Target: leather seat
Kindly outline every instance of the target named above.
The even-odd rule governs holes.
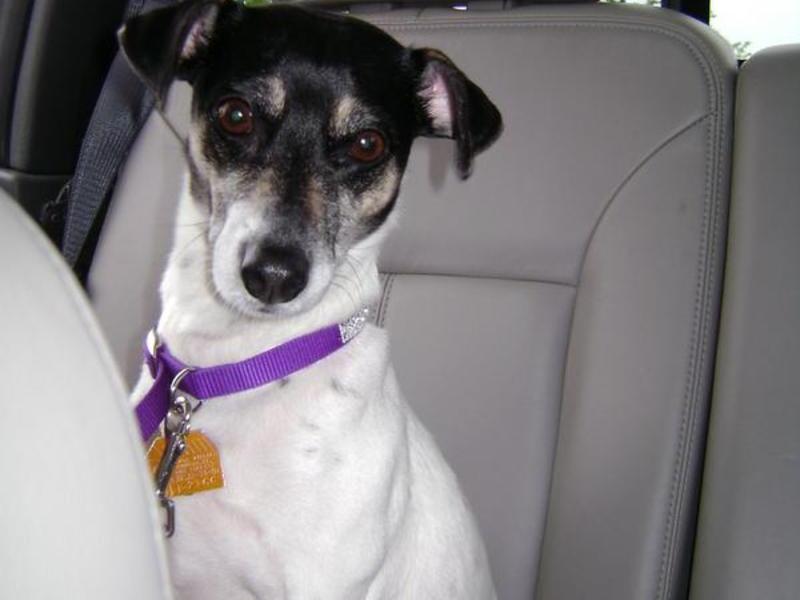
[[[671,11],[631,6],[526,6],[507,10],[402,10],[372,14],[368,18],[408,43],[441,48],[487,91],[503,112],[507,129],[497,146],[478,159],[472,179],[462,185],[453,174],[448,141],[418,141],[403,185],[401,226],[389,239],[382,261],[385,286],[378,319],[391,333],[394,360],[405,395],[437,438],[472,503],[485,537],[500,599],[679,598],[686,595],[718,319],[729,189],[735,60],[728,45],[706,27]],[[119,180],[88,283],[99,318],[130,381],[139,370],[139,341],[157,314],[157,283],[167,251],[182,169],[179,146],[156,115],[146,125]],[[176,86],[168,109],[179,128],[186,128],[188,89]]]
[[[800,404],[798,395],[800,364],[800,273],[797,265],[800,254],[800,121],[797,110],[800,105],[800,45],[774,47],[758,53],[744,64],[738,81],[734,165],[728,256],[720,338],[692,586],[692,598],[724,598],[730,600],[761,597],[779,600],[796,599],[800,593]]]
[[[3,337],[0,346],[0,440],[2,496],[0,500],[1,561],[0,598],[31,600],[53,598],[171,599],[164,550],[149,477],[146,472],[137,432],[118,371],[83,292],[58,253],[16,203],[0,191],[0,331]]]

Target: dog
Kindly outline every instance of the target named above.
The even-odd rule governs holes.
[[[380,245],[394,221],[399,186],[415,136],[449,137],[455,141],[455,167],[462,178],[469,176],[475,155],[490,146],[502,131],[502,115],[486,95],[439,50],[406,48],[380,29],[354,18],[292,6],[248,7],[224,0],[191,0],[129,19],[119,34],[121,46],[131,65],[162,104],[173,79],[187,80],[193,88],[190,129],[186,146],[188,172],[179,205],[174,241],[161,286],[162,309],[156,335],[184,364],[202,367],[235,363],[349,318],[378,301],[381,289],[376,265]],[[403,399],[391,365],[386,332],[367,323],[344,345],[323,358],[271,383],[210,400],[192,416],[192,429],[200,431],[218,448],[225,485],[220,488],[174,498],[177,529],[168,543],[170,570],[178,598],[238,598],[480,600],[495,598],[486,552],[470,509],[435,442]],[[154,372],[146,368],[132,395],[136,402],[152,388]]]

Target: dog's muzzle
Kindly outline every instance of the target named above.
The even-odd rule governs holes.
[[[299,295],[307,284],[310,266],[309,262],[304,253],[296,248],[285,246],[261,245],[245,253],[241,268],[241,276],[245,288],[252,297],[267,305],[279,304],[291,301]]]

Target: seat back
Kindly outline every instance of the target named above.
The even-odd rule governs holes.
[[[496,146],[478,158],[474,176],[463,184],[453,175],[451,143],[441,140],[416,142],[400,199],[401,223],[388,242],[381,263],[385,285],[378,319],[391,333],[393,359],[405,394],[439,442],[475,510],[486,541],[500,599],[675,598],[685,591],[714,348],[727,208],[734,61],[731,50],[706,28],[670,11],[629,6],[526,6],[507,10],[402,10],[372,14],[369,18],[405,42],[441,48],[479,84],[502,110],[507,129]],[[96,306],[118,355],[132,377],[138,368],[138,340],[155,316],[157,279],[164,262],[181,169],[178,146],[154,117],[136,144],[111,208],[90,279]],[[179,86],[172,99],[171,114],[187,114],[187,89]]]
[[[0,480],[3,486],[0,501],[0,565],[0,598],[37,599],[56,598],[154,600],[171,598],[152,487],[141,452],[141,444],[123,390],[123,384],[86,299],[64,261],[13,199],[0,191],[0,330],[3,339],[0,345]]]
[[[800,365],[800,235],[800,118],[800,45],[775,47],[758,53],[744,64],[738,84],[736,106],[736,134],[728,258],[716,375],[692,584],[692,598],[736,600],[759,597],[781,600],[796,599],[800,591],[800,400],[798,396]]]

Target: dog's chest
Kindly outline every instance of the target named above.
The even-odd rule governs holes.
[[[218,446],[225,483],[223,488],[176,499],[177,530],[169,545],[176,586],[183,597],[216,597],[209,589],[250,591],[258,597],[287,597],[292,592],[306,592],[308,585],[335,587],[365,580],[352,570],[366,569],[380,555],[407,486],[403,450],[404,422],[392,384],[386,388],[386,365],[361,364],[366,356],[372,364],[379,348],[368,351],[367,339],[287,379],[256,391],[213,400],[196,413],[193,425]],[[326,575],[323,565],[336,555],[338,567]],[[315,572],[313,583],[304,573]]]

